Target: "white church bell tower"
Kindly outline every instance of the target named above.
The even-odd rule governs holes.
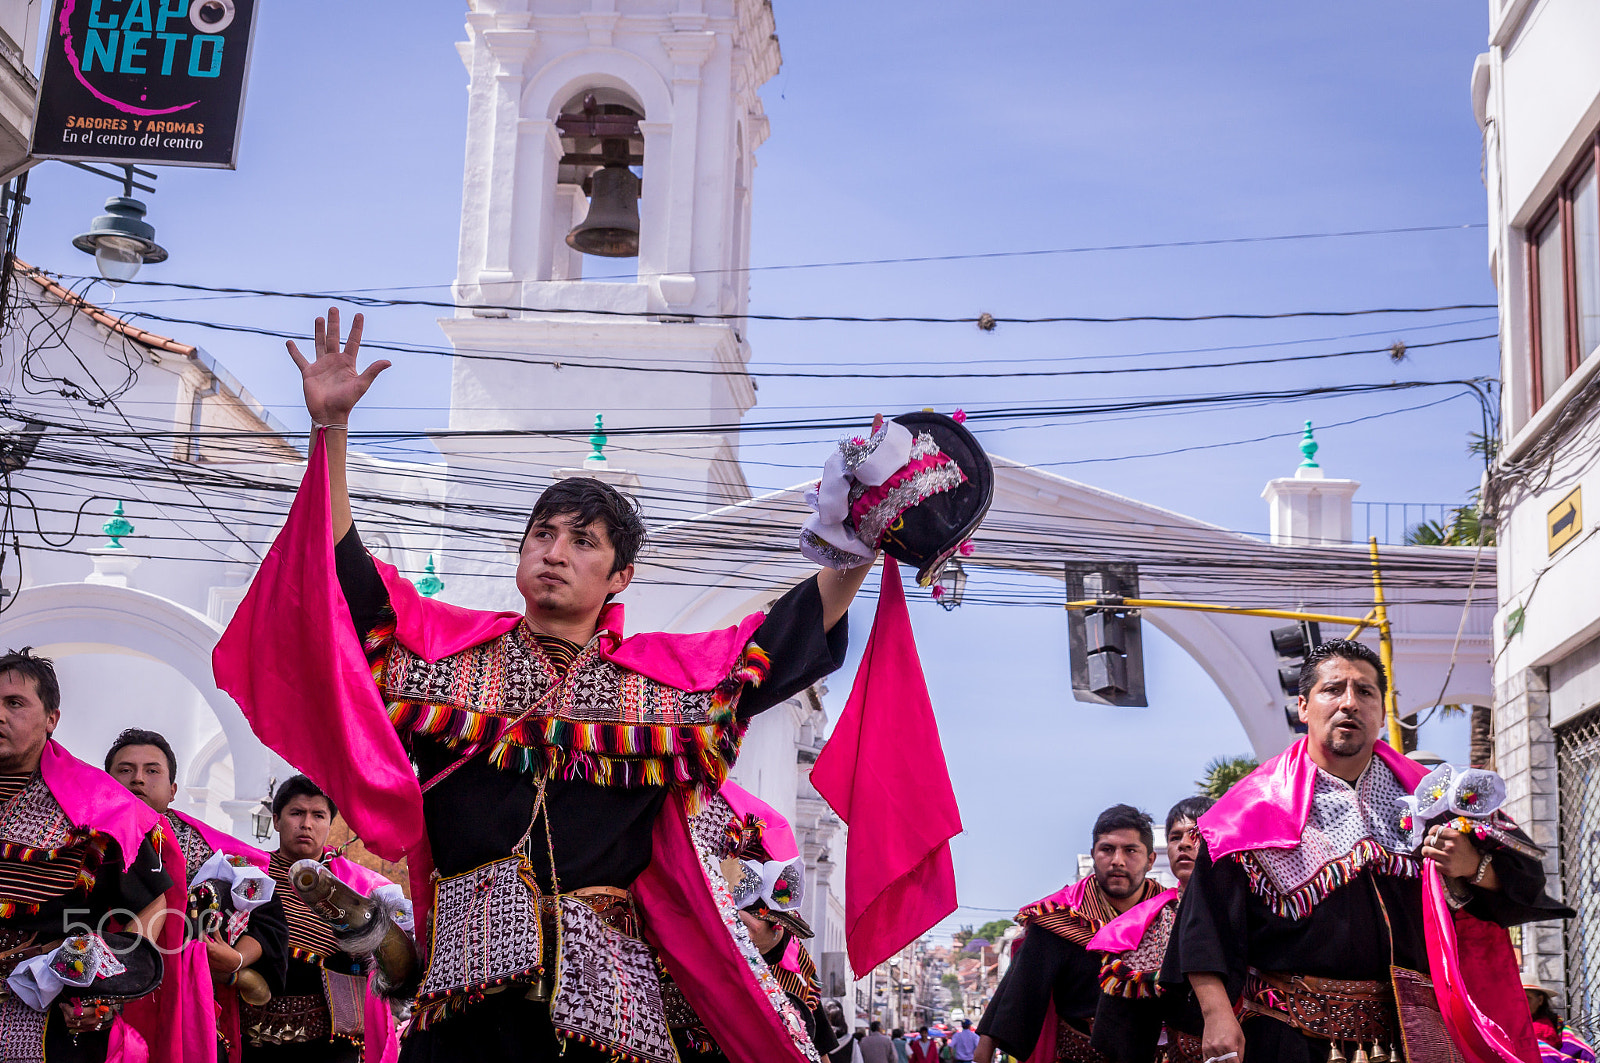
[[[747,307],[750,195],[755,150],[768,134],[758,90],[778,69],[780,58],[770,2],[763,0],[471,0],[466,40],[458,46],[470,76],[462,217],[453,316],[440,322],[454,349],[450,430],[510,430],[564,435],[437,437],[450,468],[447,491],[452,500],[505,507],[511,547],[534,497],[565,469],[595,473],[633,491],[653,524],[745,498],[735,426],[756,401],[741,320]],[[446,597],[463,605],[503,605],[510,554],[481,541],[461,542],[443,541]],[[591,445],[596,415],[603,415],[607,441]],[[508,497],[504,479],[527,485],[519,497]],[[628,435],[639,428],[669,430],[663,434]]]

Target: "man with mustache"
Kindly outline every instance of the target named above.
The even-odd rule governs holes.
[[[1413,983],[1395,968],[1427,973],[1433,948],[1425,940],[1424,878],[1432,862],[1448,887],[1450,925],[1474,937],[1480,955],[1494,945],[1515,979],[1514,961],[1504,931],[1479,921],[1505,925],[1572,914],[1543,894],[1544,872],[1527,838],[1505,820],[1503,834],[1516,839],[1514,849],[1436,824],[1417,856],[1400,824],[1400,799],[1410,794],[1427,772],[1380,742],[1388,677],[1376,652],[1352,640],[1332,640],[1318,647],[1302,667],[1298,705],[1306,736],[1240,782],[1198,821],[1203,842],[1184,896],[1161,981],[1192,986],[1203,1016],[1203,1058],[1310,1063],[1365,1054],[1395,1058],[1418,1036],[1419,1011],[1397,1017],[1396,1003],[1413,999]],[[1523,1001],[1494,1017],[1513,1047],[1532,1049],[1531,1027]],[[1429,1038],[1446,1036],[1436,1017]]]
[[[1180,1033],[1167,1022],[1166,1038],[1161,1037],[1167,1012],[1188,1005],[1188,993],[1163,994],[1156,980],[1167,949],[1183,890],[1191,876],[1198,848],[1197,819],[1215,803],[1211,797],[1198,795],[1182,799],[1169,810],[1164,826],[1171,871],[1180,884],[1132,908],[1102,928],[1090,942],[1089,950],[1105,956],[1100,982],[1101,991],[1092,1032],[1093,1047],[1110,1063],[1200,1063],[1198,1038]]]
[[[1089,1030],[1099,999],[1100,954],[1087,949],[1091,938],[1108,922],[1161,891],[1158,884],[1145,879],[1155,861],[1151,816],[1129,805],[1119,803],[1101,813],[1092,829],[1094,874],[1020,910],[1016,918],[1026,929],[1019,949],[978,1024],[979,1042],[974,1058],[977,1063],[990,1063],[997,1046],[1010,1056],[1033,1063],[1053,1063],[1058,1059],[1095,1059],[1089,1044]]]

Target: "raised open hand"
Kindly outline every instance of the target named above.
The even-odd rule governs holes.
[[[347,342],[341,346],[339,309],[331,306],[326,318],[316,318],[314,332],[314,360],[308,361],[292,340],[287,342],[288,352],[302,374],[306,406],[314,423],[323,425],[346,424],[351,411],[382,371],[390,367],[391,361],[381,359],[372,363],[363,371],[357,370],[357,359],[364,320],[359,312],[354,317]]]

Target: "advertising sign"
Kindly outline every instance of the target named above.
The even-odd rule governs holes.
[[[234,168],[254,24],[254,0],[55,0],[54,15],[45,28],[47,44],[31,147],[35,158]]]

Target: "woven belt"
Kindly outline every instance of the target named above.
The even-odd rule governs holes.
[[[274,996],[269,1003],[261,1007],[246,1005],[241,1006],[241,1023],[247,1043],[253,1046],[327,1041],[333,1034],[331,1017],[326,1000],[320,995]]]
[[[1251,970],[1245,984],[1243,1007],[1247,1012],[1276,1019],[1315,1037],[1337,1042],[1396,1041],[1398,1026],[1391,986],[1384,982],[1328,978]]]
[[[595,911],[603,923],[627,937],[637,940],[642,940],[639,922],[630,890],[606,886],[590,886],[568,891],[558,895],[545,895],[540,898],[541,914],[548,928],[554,925],[558,904],[558,897],[570,897],[578,900]]]

